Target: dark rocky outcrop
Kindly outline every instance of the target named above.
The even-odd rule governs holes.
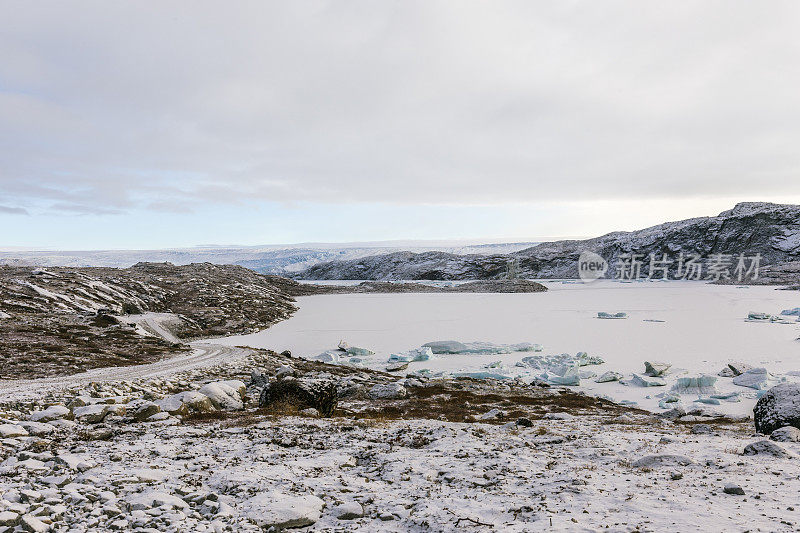
[[[506,277],[511,269],[521,278],[578,278],[577,261],[582,251],[592,251],[606,259],[612,267],[607,276],[614,276],[614,265],[622,254],[639,253],[644,260],[642,275],[648,275],[648,258],[650,254],[660,257],[664,255],[677,259],[680,253],[697,254],[705,258],[718,254],[761,256],[763,265],[781,265],[800,260],[800,206],[763,203],[741,203],[715,217],[703,217],[668,223],[632,232],[615,232],[589,240],[569,240],[543,243],[514,253],[501,255],[457,255],[439,252],[418,253],[400,252],[373,256],[347,261],[337,261],[318,264],[300,273],[295,277],[308,279],[422,280],[496,279]],[[772,278],[765,278],[765,282],[784,283],[793,279],[800,283],[800,271],[793,269],[783,272],[780,267],[774,267]]]
[[[790,383],[783,383],[768,390],[758,401],[754,409],[754,419],[756,431],[765,434],[770,434],[777,429],[787,426],[800,427],[800,384]]]
[[[294,408],[298,409],[313,408],[317,410],[321,416],[327,417],[332,415],[338,403],[338,389],[335,381],[320,379],[310,379],[286,377],[263,388],[259,398],[259,406],[266,408],[277,406]]]

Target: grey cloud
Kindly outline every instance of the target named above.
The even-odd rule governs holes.
[[[67,4],[53,2],[15,3],[0,21],[0,71],[5,76],[0,99],[0,193],[22,206],[48,199],[76,213],[98,203],[113,212],[139,207],[179,211],[203,201],[236,202],[243,198],[279,201],[477,203],[605,198],[683,197],[716,194],[741,195],[800,194],[800,110],[795,89],[800,85],[799,3],[790,2],[641,3],[637,2],[423,2],[170,2],[145,11],[135,2]]]
[[[4,214],[21,215],[29,215],[29,213],[26,209],[18,207],[12,207],[0,205],[0,213]]]

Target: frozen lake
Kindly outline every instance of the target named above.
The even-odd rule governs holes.
[[[642,373],[644,360],[664,361],[673,364],[667,387],[642,388],[613,383],[597,384],[591,379],[582,380],[582,389],[596,394],[635,401],[642,407],[657,410],[658,398],[679,375],[716,374],[728,362],[742,361],[782,376],[791,371],[800,371],[800,323],[786,324],[744,322],[749,311],[779,314],[782,309],[800,307],[800,292],[776,290],[773,286],[741,288],[679,281],[626,283],[599,281],[591,284],[547,282],[549,292],[524,294],[376,294],[326,295],[298,298],[299,311],[292,318],[259,333],[222,339],[221,343],[291,351],[297,356],[310,358],[336,347],[340,340],[377,352],[365,360],[367,366],[383,369],[390,354],[404,351],[434,340],[483,341],[497,343],[542,343],[545,351],[535,355],[584,352],[604,358],[604,365],[583,367],[599,374],[612,369],[630,377],[631,372]],[[501,360],[508,375],[532,378],[542,372],[513,366],[530,352],[498,355],[442,355],[433,360],[410,363],[408,372],[421,369],[451,372],[482,370],[487,364]],[[749,412],[757,391],[733,385],[729,378],[720,378],[716,387],[721,391],[741,391],[743,402],[727,403],[712,408],[726,412]],[[598,311],[629,313],[628,320],[603,320],[596,318]],[[688,408],[693,399],[682,400]],[[791,382],[800,378],[786,376]]]

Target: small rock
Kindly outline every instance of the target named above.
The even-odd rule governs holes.
[[[333,508],[333,513],[336,518],[340,520],[353,520],[364,516],[364,511],[362,506],[359,502],[351,501],[349,502],[345,502]]]
[[[744,491],[738,484],[728,483],[724,485],[723,491],[725,494],[736,495],[745,495]]]
[[[711,434],[713,431],[712,427],[706,424],[697,424],[693,425],[690,431],[693,434]]]
[[[743,455],[749,456],[756,455],[765,455],[780,458],[789,458],[793,455],[774,442],[767,440],[762,440],[748,445],[744,448]]]
[[[391,382],[389,383],[383,383],[377,384],[369,390],[369,395],[371,399],[399,399],[406,398],[408,394],[406,389],[402,384],[395,382]]]
[[[25,428],[19,425],[7,423],[2,423],[4,424],[0,424],[0,438],[8,438],[28,436],[30,434],[25,429]]]
[[[521,417],[516,420],[516,425],[523,427],[532,427],[533,423],[529,418],[525,417]]]

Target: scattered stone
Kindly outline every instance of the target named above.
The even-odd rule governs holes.
[[[722,491],[726,494],[735,495],[740,495],[742,496],[746,494],[743,489],[739,485],[731,483],[726,483]]]
[[[35,422],[48,422],[59,419],[71,418],[71,411],[66,407],[62,405],[54,405],[40,411],[35,411],[31,413],[29,419]]]
[[[246,392],[246,387],[244,383],[240,381],[221,381],[207,384],[200,388],[198,392],[208,397],[211,402],[216,409],[242,410],[244,407],[242,400]]]
[[[336,518],[340,520],[353,520],[364,516],[364,511],[362,506],[360,503],[353,501],[349,501],[336,506],[333,509],[333,513]]]
[[[533,423],[529,418],[525,417],[521,417],[516,420],[516,425],[523,427],[532,427]]]

